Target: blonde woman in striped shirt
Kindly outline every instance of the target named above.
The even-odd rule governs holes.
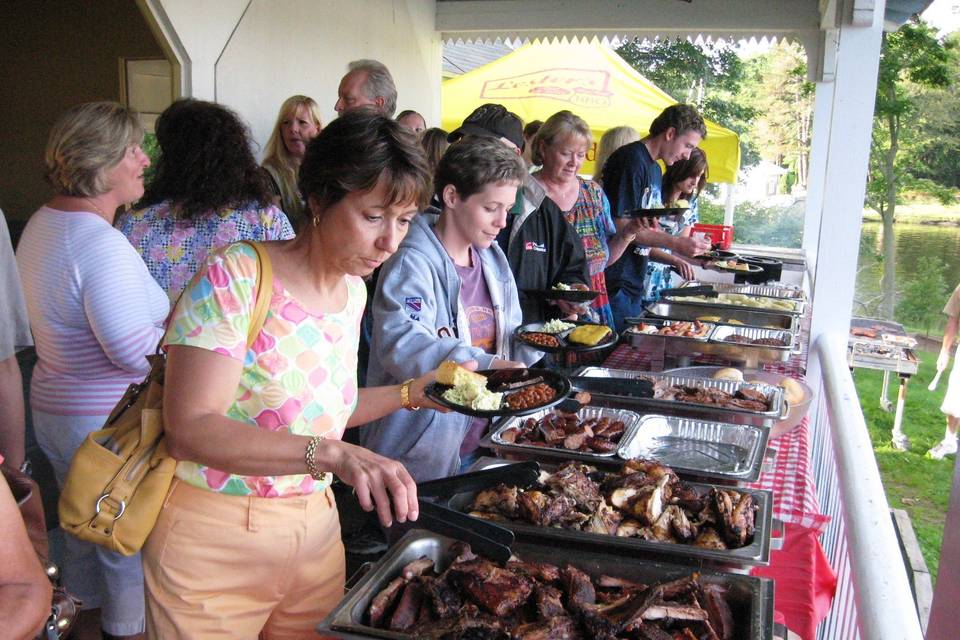
[[[143,261],[123,235],[112,226],[117,208],[136,201],[144,194],[143,173],[150,163],[140,146],[143,132],[135,114],[115,102],[81,104],[64,114],[51,131],[46,150],[47,175],[57,194],[31,217],[19,244],[17,258],[38,356],[31,385],[31,407],[37,440],[52,464],[58,481],[62,484],[74,453],[89,432],[98,429],[130,383],[142,380],[149,368],[145,356],[155,351],[169,307],[167,296],[150,275]],[[67,589],[85,602],[79,637],[99,637],[100,630],[121,638],[142,637],[144,629],[143,578],[139,555],[125,557],[67,535],[63,575]]]

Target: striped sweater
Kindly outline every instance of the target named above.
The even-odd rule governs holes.
[[[17,252],[17,259],[38,357],[31,384],[31,406],[36,410],[59,415],[108,415],[130,383],[140,381],[150,369],[145,356],[155,351],[169,307],[168,298],[150,275],[143,261],[124,236],[98,215],[87,212],[65,212],[43,207],[32,216],[23,233]]]

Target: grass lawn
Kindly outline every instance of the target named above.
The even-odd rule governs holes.
[[[912,443],[910,452],[901,452],[892,448],[890,438],[894,414],[883,411],[879,406],[882,372],[863,369],[854,370],[854,378],[890,507],[906,510],[909,514],[932,578],[936,581],[944,523],[949,501],[954,462],[953,455],[939,462],[925,457],[925,452],[943,437],[945,419],[939,408],[946,391],[946,382],[949,372],[945,372],[935,392],[927,392],[927,386],[935,374],[936,353],[918,352],[921,362],[919,373],[909,381],[904,412],[903,429]],[[892,374],[890,396],[892,403],[896,401],[897,377]]]

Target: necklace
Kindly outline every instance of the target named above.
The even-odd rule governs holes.
[[[109,221],[109,219],[105,212],[98,206],[89,198],[84,198],[87,203],[91,205],[95,211],[105,219]]]

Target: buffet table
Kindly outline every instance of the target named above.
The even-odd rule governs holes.
[[[785,537],[783,549],[772,552],[770,566],[753,568],[752,575],[775,579],[775,608],[777,619],[802,638],[815,638],[817,625],[829,610],[836,583],[836,577],[825,556],[818,537],[830,518],[820,513],[810,461],[810,437],[807,416],[797,428],[769,441],[768,447],[775,451],[775,457],[765,468],[757,482],[746,485],[751,488],[773,491],[774,516],[785,523]],[[604,361],[604,367],[640,371],[659,371],[665,363],[656,354],[621,343]],[[762,370],[803,379],[807,360],[809,313],[801,323],[801,351],[786,361],[763,365]],[[696,364],[728,366],[730,362],[721,358],[706,355],[697,358]]]

